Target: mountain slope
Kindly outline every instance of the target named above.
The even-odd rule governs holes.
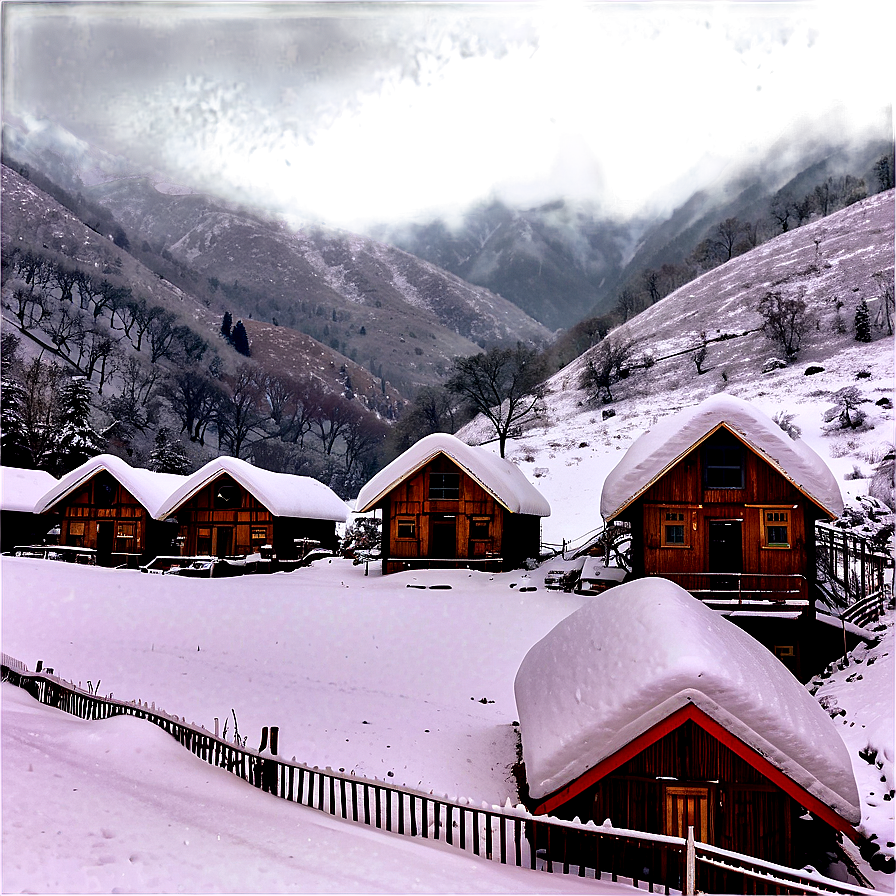
[[[874,274],[880,270],[893,286],[894,198],[893,190],[873,196],[829,217],[785,234],[689,283],[610,333],[610,341],[632,340],[636,346],[629,375],[614,386],[612,404],[594,403],[579,382],[589,359],[601,352],[600,343],[549,379],[545,414],[508,445],[508,454],[546,495],[556,512],[543,523],[543,540],[554,543],[574,539],[602,524],[597,511],[603,480],[635,437],[667,415],[724,390],[751,401],[770,416],[780,411],[791,412],[805,439],[829,462],[847,496],[867,492],[871,473],[893,443],[894,338],[874,326],[872,344],[856,343],[852,331],[855,308],[864,297],[874,318],[880,305],[880,287]],[[756,308],[770,289],[804,297],[817,322],[806,338],[796,363],[763,374],[764,361],[780,352],[760,331],[762,319]],[[869,429],[826,433],[822,415],[839,389],[855,385],[864,397]],[[458,433],[470,443],[484,443],[495,438],[485,421],[478,417]],[[692,359],[705,331],[709,348],[701,376]],[[846,331],[837,330],[838,300],[844,303],[839,313]],[[650,366],[638,367],[648,356],[654,360]]]
[[[410,395],[421,385],[437,383],[455,356],[473,354],[485,346],[516,343],[544,344],[551,332],[509,302],[415,257],[359,236],[315,228],[299,234],[263,214],[166,182],[162,175],[144,171],[137,173],[133,164],[101,152],[49,122],[32,126],[6,121],[3,130],[4,159],[30,170],[32,178],[43,172],[71,196],[113,215],[132,253],[152,269],[198,297],[220,314],[229,309],[236,317],[260,319],[298,329],[357,362]]]

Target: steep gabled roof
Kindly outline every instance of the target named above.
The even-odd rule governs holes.
[[[37,502],[57,481],[55,477],[44,471],[2,466],[0,470],[0,509],[6,511],[33,512]]]
[[[117,456],[102,454],[90,459],[64,476],[38,500],[33,512],[39,513],[50,509],[100,472],[106,471],[111,475],[155,518],[158,514],[158,510],[169,494],[183,482],[186,477],[174,474],[158,473],[140,468],[134,468]]]
[[[694,708],[724,730],[786,780],[852,825],[860,820],[859,798],[847,750],[828,714],[772,653],[742,630],[666,579],[646,578],[615,587],[607,596],[591,599],[530,649],[516,675],[515,690],[530,794],[537,800],[569,785],[683,709]]]
[[[792,439],[772,420],[746,401],[721,393],[665,419],[636,439],[605,481],[601,498],[601,514],[607,521],[618,515],[696,446],[721,427],[725,428],[773,467],[832,518],[843,513],[843,502],[837,481],[821,457],[801,439]]]
[[[445,455],[472,478],[510,512],[544,517],[550,515],[551,509],[546,499],[525,477],[516,465],[484,448],[468,445],[453,435],[436,432],[423,438],[379,472],[361,489],[356,504],[357,512],[369,511],[396,486],[413,475],[440,454]]]
[[[182,483],[171,491],[159,510],[157,517],[162,518],[173,513],[208,484],[224,474],[228,475],[245,488],[275,516],[339,521],[346,522],[350,509],[330,488],[313,478],[273,472],[258,468],[240,459],[222,456],[214,459],[188,477],[181,477]]]

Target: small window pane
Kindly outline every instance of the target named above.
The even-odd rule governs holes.
[[[432,500],[455,500],[459,498],[459,487],[460,477],[458,473],[441,473],[431,472],[430,477],[429,498]]]
[[[486,517],[475,517],[471,520],[470,527],[470,538],[474,540],[487,540],[490,536],[490,519]]]
[[[706,488],[743,488],[743,454],[741,448],[737,446],[717,446],[707,446],[705,451],[706,475]]]
[[[773,525],[767,526],[767,543],[770,545],[789,545],[788,526]]]
[[[683,545],[685,540],[684,537],[684,525],[667,525],[665,528],[665,543],[673,545]]]
[[[400,538],[412,539],[416,538],[416,521],[412,518],[399,518],[397,522],[397,537]]]

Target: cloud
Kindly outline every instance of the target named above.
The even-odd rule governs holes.
[[[625,214],[679,200],[700,180],[760,159],[770,146],[808,123],[837,137],[877,125],[889,112],[888,5],[859,4],[846,15],[832,4],[582,4],[569,0],[548,6],[320,4],[145,6],[112,3],[81,8],[52,4],[59,12],[11,16],[12,63],[7,52],[4,75],[8,105],[48,111],[81,136],[171,172],[171,176],[291,213],[357,229],[382,221],[451,214],[489,196],[530,204],[565,196]]]

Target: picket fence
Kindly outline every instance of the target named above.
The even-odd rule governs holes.
[[[20,687],[42,703],[91,721],[126,714],[155,724],[204,761],[236,775],[266,793],[345,819],[402,835],[443,842],[482,859],[549,873],[575,874],[579,877],[620,881],[654,892],[691,894],[712,888],[712,882],[725,881],[725,892],[804,894],[840,894],[844,896],[867,896],[875,891],[829,879],[812,871],[792,869],[694,841],[692,827],[687,838],[667,836],[530,814],[524,807],[478,805],[331,770],[308,766],[276,756],[278,729],[271,729],[271,752],[263,755],[268,740],[265,728],[260,751],[227,741],[201,727],[138,701],[127,702],[87,691],[54,675],[52,668],[30,673],[23,662],[2,653],[0,668],[1,679]]]

